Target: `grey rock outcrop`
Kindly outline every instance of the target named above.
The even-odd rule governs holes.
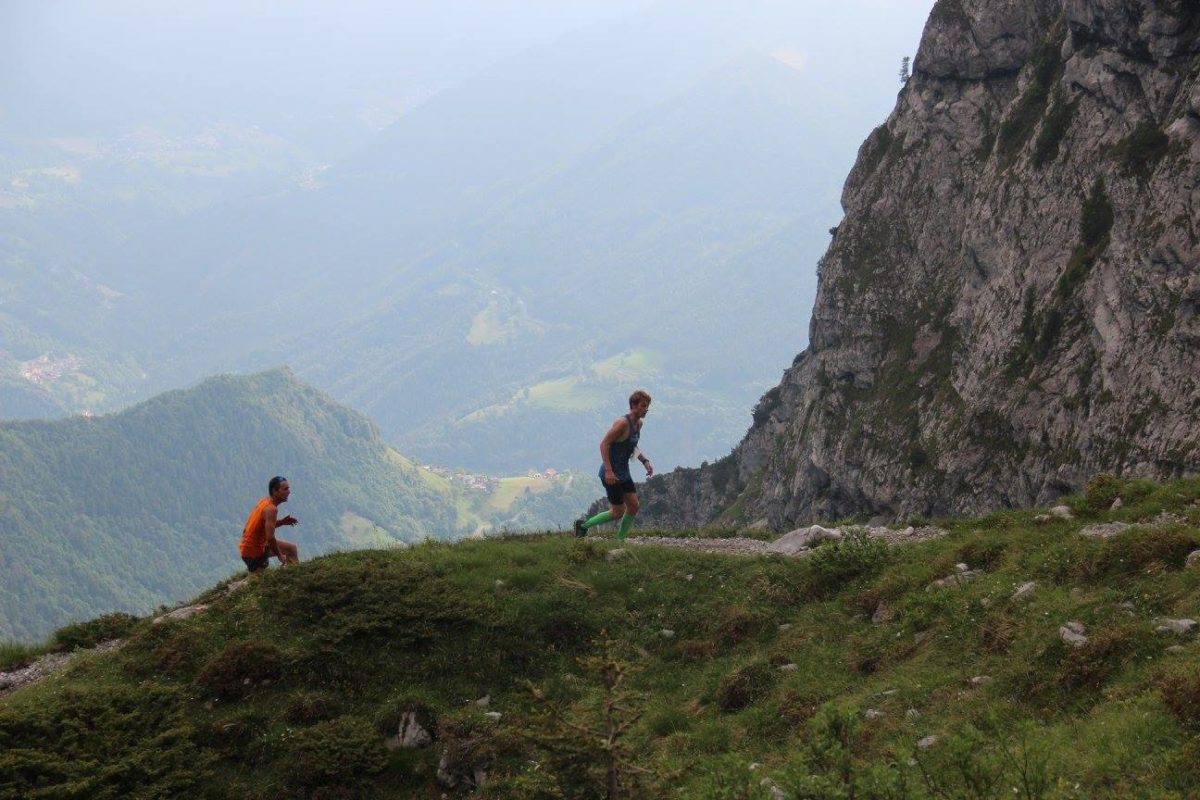
[[[1155,630],[1161,634],[1167,634],[1184,635],[1192,632],[1197,626],[1197,621],[1189,618],[1181,619],[1167,619],[1159,620]]]
[[[1067,644],[1073,647],[1082,647],[1087,644],[1088,640],[1085,627],[1081,622],[1075,621],[1069,621],[1059,628],[1060,639]]]
[[[1014,601],[1025,601],[1032,597],[1037,585],[1035,581],[1029,581],[1019,585],[1010,598]]]
[[[842,534],[839,530],[826,528],[819,525],[813,525],[806,528],[793,530],[770,544],[767,549],[772,552],[790,555],[808,548],[821,541],[842,539]]]
[[[386,740],[385,743],[389,749],[403,748],[412,749],[425,747],[433,743],[433,738],[429,731],[419,721],[417,712],[412,711],[402,713],[398,726],[396,735]]]
[[[822,261],[808,345],[755,408],[752,428],[731,455],[714,463],[653,478],[642,493],[645,523],[699,526],[714,521],[737,525],[765,518],[776,531],[849,514],[889,518],[1047,505],[1102,471],[1167,479],[1200,469],[1200,443],[1193,434],[1200,415],[1200,123],[1200,17],[1193,3],[1122,0],[939,0],[929,18],[912,72],[889,119],[864,142],[843,190],[844,217]]]

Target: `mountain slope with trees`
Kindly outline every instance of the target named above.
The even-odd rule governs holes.
[[[460,536],[473,531],[479,521],[461,511],[449,489],[385,444],[371,421],[296,379],[288,370],[276,370],[249,377],[215,377],[192,389],[165,394],[113,416],[0,424],[0,636],[38,637],[67,621],[94,616],[98,610],[144,612],[155,605],[184,597],[241,568],[236,546],[246,514],[274,474],[288,476],[294,492],[287,509],[302,521],[287,533],[300,544],[302,558],[331,550]]]

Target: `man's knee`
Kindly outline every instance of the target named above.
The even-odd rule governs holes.
[[[626,504],[613,504],[611,507],[612,520],[619,520],[626,512]]]
[[[626,498],[625,508],[627,513],[631,515],[636,515],[640,509],[640,503],[636,495],[632,495]]]

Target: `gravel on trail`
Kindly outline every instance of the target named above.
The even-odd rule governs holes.
[[[735,555],[768,555],[772,553],[769,547],[773,541],[744,537],[714,538],[692,537],[639,536],[628,538],[627,544],[659,546],[690,550],[701,552]],[[866,528],[872,537],[885,539],[890,544],[906,544],[946,536],[947,530],[932,526],[916,528],[911,527],[899,530],[882,527]],[[796,555],[808,554],[812,549],[802,551]]]
[[[35,683],[64,669],[73,657],[73,653],[54,652],[44,655],[26,666],[9,672],[0,672],[0,697],[21,687]],[[86,652],[104,652],[118,649],[125,643],[121,638],[100,643]]]

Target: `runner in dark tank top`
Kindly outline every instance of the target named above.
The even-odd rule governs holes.
[[[629,398],[630,413],[616,420],[600,442],[602,463],[599,474],[611,508],[590,518],[580,517],[574,524],[575,536],[586,536],[587,530],[596,525],[613,520],[619,520],[617,535],[619,541],[624,541],[640,507],[636,486],[630,474],[629,463],[635,453],[646,470],[648,478],[653,474],[653,467],[648,458],[639,449],[641,427],[651,404],[650,394],[638,389]]]

